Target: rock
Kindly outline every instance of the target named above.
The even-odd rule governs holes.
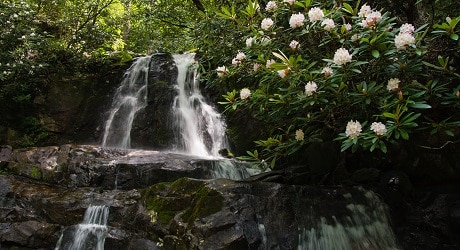
[[[366,227],[371,230],[363,232],[364,238],[371,245],[376,246],[397,247],[396,242],[392,235],[391,227],[385,213],[385,207],[374,193],[358,188],[320,188],[305,186],[296,186],[259,182],[233,181],[225,179],[206,180],[180,179],[172,183],[156,184],[145,191],[142,199],[146,207],[155,216],[154,220],[167,228],[168,234],[162,237],[165,249],[256,249],[260,247],[264,249],[295,249],[311,240],[309,234],[310,230],[316,229],[318,233],[317,242],[321,241],[322,230],[333,230],[327,233],[344,233],[347,239],[347,232]],[[336,244],[343,247],[352,244],[359,244],[349,238],[349,242],[345,240]],[[384,225],[378,236],[371,233],[373,227],[378,227]],[[338,224],[346,227],[346,231],[341,231],[339,226],[335,229],[324,229]],[[366,211],[374,211],[373,215],[367,214],[362,214]],[[318,247],[324,247],[326,243],[319,243]],[[382,237],[388,237],[386,241]]]
[[[53,146],[13,150],[8,160],[1,163],[12,173],[48,183],[63,185],[67,187],[97,187],[102,190],[113,189],[125,189],[144,188],[159,182],[172,181],[182,177],[188,177],[202,179],[212,178],[219,170],[219,162],[223,160],[204,159],[192,156],[156,151],[114,149],[88,145],[64,145],[60,147]],[[240,175],[247,173],[246,166],[228,158],[226,168],[233,167],[238,170]],[[232,173],[219,173],[230,175]]]

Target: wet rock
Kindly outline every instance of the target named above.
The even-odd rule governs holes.
[[[212,178],[214,170],[221,160],[204,159],[192,156],[156,151],[114,149],[88,145],[64,145],[59,147],[55,146],[19,149],[12,151],[7,161],[2,161],[4,168],[14,174],[49,183],[70,187],[97,187],[102,190],[113,189],[126,189],[143,188],[159,182],[167,182],[176,180],[182,177],[188,177],[202,179]],[[234,166],[246,171],[244,165]],[[226,161],[237,163],[238,162],[227,159]]]

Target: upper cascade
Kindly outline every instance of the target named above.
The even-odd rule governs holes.
[[[190,52],[189,54],[182,54],[173,56],[175,62],[178,69],[177,86],[176,84],[177,94],[174,100],[172,109],[174,116],[174,130],[177,137],[177,145],[175,145],[175,149],[182,152],[193,155],[207,157],[219,157],[219,150],[229,147],[225,133],[226,125],[220,113],[218,113],[214,107],[207,103],[205,97],[201,94],[196,67],[195,54]]]

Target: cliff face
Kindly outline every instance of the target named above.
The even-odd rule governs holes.
[[[110,108],[114,94],[131,62],[109,66],[103,70],[82,75],[69,73],[56,74],[43,77],[43,82],[46,82],[39,93],[34,93],[34,98],[24,111],[17,111],[13,109],[2,110],[1,114],[3,119],[0,123],[0,144],[12,145],[16,147],[63,144],[68,143],[93,144],[100,144],[107,113]],[[176,91],[171,85],[177,81],[177,70],[171,55],[167,53],[152,54],[149,73],[148,100],[148,106],[137,114],[133,124],[132,137],[132,146],[136,148],[165,148],[172,140],[172,133],[168,130],[170,126],[169,111]]]

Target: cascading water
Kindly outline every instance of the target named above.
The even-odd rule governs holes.
[[[219,150],[223,149],[228,147],[225,132],[226,126],[220,114],[210,105],[206,102],[199,88],[195,64],[194,53],[186,54],[174,55],[174,60],[178,69],[177,88],[178,93],[174,101],[173,109],[178,139],[177,149],[188,154],[205,157],[214,157],[219,156]]]
[[[350,204],[346,207],[347,211],[341,211],[341,213],[347,212],[348,216],[343,216],[339,218],[332,216],[332,218],[318,217],[313,215],[312,221],[317,221],[312,226],[299,229],[299,241],[298,250],[308,250],[312,249],[321,250],[338,249],[349,250],[358,250],[379,249],[392,250],[399,249],[393,232],[390,226],[387,209],[384,203],[378,198],[376,194],[370,191],[366,191],[365,194],[368,204],[364,205]]]
[[[105,126],[102,143],[102,147],[130,148],[130,135],[132,126],[136,113],[147,105],[147,93],[148,73],[151,56],[146,56],[137,58],[132,65],[126,72],[119,88],[117,89],[108,118],[106,121]]]
[[[177,71],[177,80],[174,85],[176,92],[171,108],[173,120],[173,133],[176,138],[170,147],[176,152],[213,160],[210,169],[213,178],[243,179],[251,175],[247,170],[246,164],[240,164],[221,157],[219,151],[228,147],[227,137],[225,133],[226,125],[224,120],[214,107],[208,104],[200,89],[197,74],[196,62],[194,58],[195,53],[172,55]],[[147,106],[147,95],[150,65],[152,61],[152,56],[137,58],[125,74],[121,84],[116,93],[105,126],[102,143],[102,147],[130,148],[131,141],[130,137],[132,125],[137,112]]]
[[[108,216],[109,212],[108,207],[104,206],[91,206],[87,208],[85,213],[84,218],[82,223],[77,225],[73,230],[68,231],[64,231],[57,243],[55,250],[84,250],[88,249],[103,250],[104,246],[105,239],[107,235],[108,230],[106,225],[107,225]]]

